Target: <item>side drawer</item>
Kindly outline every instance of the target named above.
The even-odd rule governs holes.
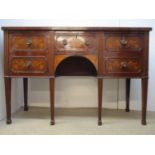
[[[141,73],[142,71],[142,64],[139,58],[108,58],[106,59],[105,60],[105,67],[106,73],[120,73],[118,74],[123,73],[121,74],[128,73]]]
[[[24,31],[20,32],[20,31],[18,32],[10,32],[9,37],[9,49],[12,54],[17,56],[36,55],[44,55],[49,52],[48,51],[50,39],[50,33],[48,32],[42,32]]]
[[[10,64],[10,69],[12,73],[22,73],[27,74],[25,73],[40,74],[44,74],[48,72],[48,68],[47,61],[45,57],[39,57],[35,58],[31,57],[15,57],[11,59]]]
[[[108,52],[139,52],[143,51],[144,41],[144,36],[143,34],[129,33],[105,33],[105,50]]]

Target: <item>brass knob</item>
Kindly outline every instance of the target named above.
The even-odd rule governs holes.
[[[32,40],[30,38],[26,43],[27,46],[30,47],[32,46]]]
[[[66,46],[68,44],[66,39],[65,39],[62,41],[64,46]]]
[[[120,40],[120,42],[122,46],[126,46],[128,42],[124,37]]]
[[[121,68],[123,69],[127,69],[128,67],[128,62],[121,62]]]
[[[32,65],[32,61],[30,60],[26,63],[26,67],[29,69]]]

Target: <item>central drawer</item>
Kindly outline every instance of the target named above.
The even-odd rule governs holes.
[[[56,32],[55,37],[55,54],[96,54],[98,49],[98,38],[96,34],[94,33],[90,33],[72,32]]]

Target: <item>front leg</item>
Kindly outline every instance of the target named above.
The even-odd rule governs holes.
[[[143,78],[142,81],[142,123],[141,121],[142,125],[146,125],[146,116],[147,104],[147,100],[148,86],[148,78]]]
[[[98,80],[98,125],[102,125],[102,94],[103,84],[103,80],[104,79],[100,78]]]
[[[28,78],[23,78],[23,82],[24,96],[24,111],[28,111]]]
[[[4,78],[5,82],[5,90],[6,104],[6,112],[7,118],[6,122],[7,124],[11,124],[12,123],[11,116],[11,78],[10,77],[6,77]]]
[[[50,78],[50,105],[51,119],[51,125],[54,125],[55,124],[54,115],[54,90],[55,92],[54,87],[55,79],[54,78]]]
[[[131,81],[129,77],[127,80],[126,78],[126,112],[129,112],[130,110],[130,81]]]

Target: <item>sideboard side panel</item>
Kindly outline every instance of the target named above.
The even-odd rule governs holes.
[[[9,58],[9,41],[8,37],[9,39],[8,31],[4,31],[4,76],[8,76],[9,74],[9,70],[8,72],[9,66],[8,68]]]
[[[143,77],[146,78],[144,77],[148,78],[149,64],[149,60],[148,62],[149,56],[149,32],[146,31],[144,35],[144,45],[143,60]]]

